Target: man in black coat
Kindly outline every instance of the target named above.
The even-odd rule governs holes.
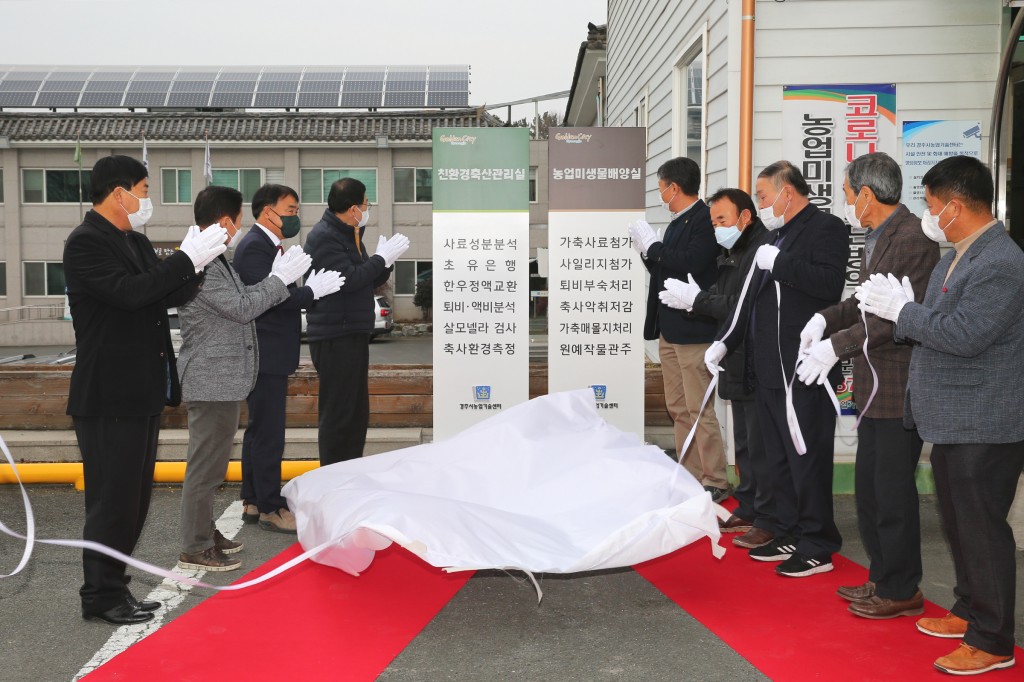
[[[256,383],[247,399],[248,419],[243,439],[241,497],[244,502],[243,521],[274,532],[296,533],[295,519],[281,493],[281,466],[285,444],[287,379],[298,367],[301,337],[301,310],[310,307],[316,299],[337,291],[343,281],[335,274],[313,272],[303,286],[289,285],[289,298],[260,315],[255,321],[259,353],[259,365]],[[252,202],[252,212],[257,221],[236,247],[232,265],[245,285],[256,285],[270,275],[275,258],[283,251],[282,240],[296,236],[300,230],[298,194],[288,186],[269,184],[257,189]]]
[[[716,241],[707,206],[698,197],[701,176],[699,166],[689,158],[681,157],[666,161],[658,170],[658,185],[663,207],[671,213],[672,218],[661,241],[646,222],[641,221],[630,226],[632,240],[650,274],[644,334],[646,340],[658,339],[666,406],[673,421],[676,450],[688,470],[718,502],[728,497],[732,490],[727,478],[727,465],[720,427],[711,401],[701,414],[701,402],[711,380],[703,365],[704,352],[715,337],[716,325],[714,318],[668,307],[660,302],[659,295],[666,279],[673,278],[685,281],[691,275],[700,287],[709,288],[717,278],[717,258],[721,250]],[[699,427],[689,453],[682,453],[684,442],[699,414]]]
[[[196,295],[204,266],[225,250],[225,229],[190,230],[178,251],[161,262],[146,236],[133,230],[143,225],[152,213],[147,170],[139,161],[123,155],[100,158],[91,171],[92,208],[66,241],[63,262],[78,352],[70,384],[67,413],[72,416],[83,463],[86,515],[83,538],[131,555],[146,519],[151,494],[159,428],[159,416],[165,405],[179,405],[181,398],[166,309],[184,304]],[[119,625],[151,620],[159,602],[139,601],[128,590],[124,563],[92,550],[83,550],[84,583],[80,590],[83,618]]]
[[[747,296],[751,298],[749,323],[757,382],[757,402],[770,480],[765,482],[773,488],[776,515],[775,540],[749,552],[752,559],[781,562],[776,574],[791,577],[802,577],[832,570],[831,555],[841,548],[841,538],[833,519],[832,480],[836,413],[827,392],[842,380],[838,367],[834,367],[829,384],[808,386],[796,380],[792,389],[792,410],[806,445],[806,454],[798,454],[787,412],[787,387],[794,378],[802,329],[813,314],[841,300],[849,254],[849,228],[838,218],[815,207],[808,199],[810,189],[798,168],[783,160],[767,166],[756,179],[756,194],[762,223],[775,234],[772,243],[760,246],[754,256],[757,269]],[[735,348],[746,336],[746,325],[738,324],[734,332],[708,349],[708,368],[716,367],[729,349]]]
[[[375,324],[374,288],[383,285],[388,279],[394,263],[409,247],[409,240],[399,233],[388,239],[381,235],[374,255],[370,256],[361,242],[370,211],[365,184],[353,178],[343,178],[332,184],[328,197],[328,208],[307,238],[305,249],[312,258],[313,267],[338,271],[346,279],[339,294],[318,301],[307,312],[307,331],[312,359],[320,378],[318,402],[318,449],[322,466],[362,456],[369,422],[369,396],[368,389],[369,343]]]
[[[744,534],[732,539],[735,545],[748,549],[762,546],[774,539],[774,507],[771,488],[763,483],[768,473],[764,472],[766,463],[755,398],[755,375],[747,337],[724,360],[724,370],[719,374],[718,392],[720,397],[731,402],[736,466],[740,476],[740,485],[733,491],[738,505],[728,520],[718,523],[723,532]],[[723,334],[731,324],[744,281],[754,262],[755,252],[774,237],[757,218],[757,211],[749,194],[735,187],[720,190],[708,199],[708,203],[717,241],[727,252],[718,258],[718,280],[709,290],[703,292],[696,283],[668,280],[660,297],[667,305],[714,317],[720,324],[719,334]]]

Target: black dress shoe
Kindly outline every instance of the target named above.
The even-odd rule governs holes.
[[[162,606],[162,603],[158,601],[144,600],[141,601],[137,599],[129,593],[126,597],[127,603],[140,611],[145,612],[151,612],[157,610]]]
[[[83,619],[88,620],[97,620],[105,622],[112,625],[127,625],[143,623],[153,619],[155,615],[140,610],[125,601],[103,612],[91,613],[83,609],[82,614]]]

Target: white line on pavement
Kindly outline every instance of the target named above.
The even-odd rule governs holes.
[[[162,602],[163,606],[154,612],[154,619],[142,624],[119,627],[104,644],[73,678],[73,682],[80,679],[136,643],[158,630],[162,625],[165,617],[182,603],[193,586],[166,579],[144,598]],[[242,527],[242,500],[237,500],[230,504],[217,521],[216,526],[227,539],[233,539]],[[193,570],[177,569],[184,576],[199,580],[207,571],[199,569]]]

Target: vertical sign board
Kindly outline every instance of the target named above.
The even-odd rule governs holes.
[[[924,189],[921,183],[923,176],[937,163],[948,156],[962,155],[981,159],[982,130],[980,120],[934,120],[930,121],[904,121],[902,141],[903,153],[903,184],[902,201],[914,214],[921,215],[925,209]]]
[[[644,346],[642,337],[646,295],[644,266],[630,243],[626,225],[645,217],[646,132],[643,128],[598,127],[592,128],[552,128],[549,132],[549,246],[548,371],[549,393],[591,387],[599,412],[612,426],[644,435]]]
[[[897,159],[896,112],[896,86],[892,84],[821,84],[783,86],[782,133],[783,158],[790,161],[800,169],[809,186],[811,203],[845,220],[843,184],[848,163],[865,153],[884,152]],[[850,237],[850,257],[847,265],[845,298],[851,295],[858,282],[860,265],[864,254],[864,230],[852,230]],[[837,390],[843,414],[852,415],[857,412],[852,397],[852,362],[847,361],[842,364],[845,381]]]
[[[433,322],[434,393],[433,406],[435,439],[443,439],[528,399],[529,325],[529,199],[528,195],[529,131],[524,128],[435,128],[433,132],[433,251],[434,255]]]

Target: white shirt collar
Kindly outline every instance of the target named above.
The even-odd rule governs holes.
[[[283,240],[280,239],[267,228],[257,222],[255,225],[261,229],[271,240],[275,246],[279,246]]]

